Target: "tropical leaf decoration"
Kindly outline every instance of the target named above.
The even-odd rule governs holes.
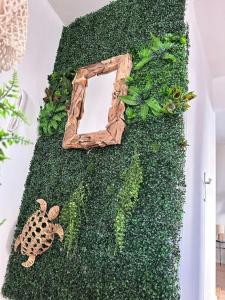
[[[143,121],[147,120],[148,116],[152,115],[156,117],[159,117],[163,115],[169,115],[180,114],[184,112],[190,108],[189,102],[196,97],[195,92],[185,92],[182,88],[178,86],[168,87],[163,88],[164,98],[163,105],[156,99],[151,96],[151,92],[147,82],[143,90],[140,88],[132,86],[132,88],[129,88],[129,92],[128,96],[124,96],[119,98],[126,104],[126,115],[128,123],[135,119],[138,115]]]
[[[63,120],[66,120],[67,113],[66,112],[66,108],[65,104],[56,103],[52,101],[48,102],[47,102],[43,108],[41,108],[39,119],[39,130],[41,134],[50,135],[52,135],[58,132],[63,132],[63,127],[60,127],[61,123],[62,125]]]
[[[43,99],[45,103],[50,102],[63,103],[67,105],[70,101],[70,99],[72,91],[72,81],[74,78],[75,74],[75,70],[71,68],[70,68],[66,71],[61,73],[59,72],[54,72],[50,75],[48,76],[49,86],[49,87],[45,89],[46,95],[45,99],[44,97]]]
[[[148,75],[145,80],[145,84],[143,88],[137,86],[131,85],[129,87],[129,91],[127,96],[121,96],[120,99],[123,102],[127,105],[126,112],[127,120],[130,121],[132,120],[138,115],[145,121],[147,118],[149,111],[150,108],[147,101],[149,98],[151,94],[152,83],[152,79],[151,74],[148,74]],[[135,81],[131,80],[132,84]]]
[[[39,133],[42,135],[52,135],[58,133],[63,133],[65,125],[67,113],[65,112],[68,110],[71,98],[72,90],[72,81],[75,75],[75,69],[70,68],[63,72],[54,72],[50,75],[48,77],[49,86],[45,90],[46,95],[43,99],[45,104],[41,109],[39,117]]]
[[[151,33],[150,41],[148,45],[142,48],[138,53],[139,60],[136,64],[135,63],[134,70],[139,70],[141,69],[152,60],[159,58],[173,62],[173,63],[176,62],[176,57],[171,53],[170,52],[171,48],[172,50],[176,45],[178,43],[185,45],[186,43],[186,36],[178,37],[172,34],[167,34],[160,38]]]
[[[196,98],[196,95],[193,91],[189,92],[185,92],[181,87],[177,86],[174,86],[170,87],[166,87],[165,90],[165,97],[166,99],[161,107],[162,107],[162,113],[165,114],[180,114],[186,111],[190,108],[190,106],[189,102],[195,98]]]
[[[155,117],[159,117],[163,115],[170,115],[183,113],[185,111],[190,107],[189,102],[197,96],[192,92],[185,92],[180,86],[176,85],[169,87],[166,85],[162,86],[160,93],[160,99],[155,99],[154,94],[155,94],[153,82],[152,74],[148,73],[146,77],[140,79],[139,70],[155,59],[165,60],[165,63],[176,63],[177,60],[175,56],[172,52],[177,53],[173,50],[178,46],[181,47],[186,46],[187,41],[186,36],[179,36],[171,34],[167,34],[161,37],[158,37],[151,33],[151,38],[149,44],[143,47],[135,56],[134,67],[131,75],[126,80],[128,87],[128,96],[121,96],[120,99],[126,106],[125,114],[127,123],[129,123],[138,118],[145,122],[150,116]]]

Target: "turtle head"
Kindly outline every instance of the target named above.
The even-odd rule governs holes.
[[[47,208],[47,204],[45,200],[43,199],[38,199],[37,202],[39,203],[41,212],[45,215]]]
[[[53,206],[49,211],[48,215],[48,219],[51,221],[57,218],[59,214],[60,209],[59,206]]]

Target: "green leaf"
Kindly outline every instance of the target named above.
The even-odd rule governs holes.
[[[129,93],[133,98],[134,96],[134,99],[139,96],[140,92],[141,94],[141,89],[136,86],[130,86],[129,89]]]
[[[180,42],[182,45],[186,45],[187,43],[187,39],[185,35],[183,35],[180,40]]]
[[[153,83],[152,82],[152,78],[151,74],[148,74],[146,78],[146,83],[145,88],[146,90],[150,90],[152,87]]]
[[[55,129],[59,128],[58,127],[58,125],[57,121],[53,120],[52,121],[50,124],[50,126],[54,128]]]
[[[162,115],[163,111],[162,112],[162,108],[161,106],[157,100],[153,98],[150,99],[146,101],[146,102],[149,107],[150,108],[153,115],[158,116]]]
[[[134,66],[134,70],[138,70],[142,69],[145,65],[149,63],[151,59],[151,57],[147,58],[145,58],[143,59]]]
[[[163,43],[163,48],[164,50],[168,50],[172,48],[173,47],[173,43],[168,41],[167,41]]]
[[[131,120],[135,118],[136,114],[133,108],[131,107],[127,107],[125,113],[128,119]]]
[[[65,105],[61,105],[57,107],[55,111],[56,112],[66,111],[65,110]]]
[[[137,101],[136,100],[133,96],[129,96],[129,95],[127,96],[121,96],[120,99],[121,101],[128,105],[134,106],[138,105]]]
[[[141,104],[140,111],[140,115],[143,121],[146,121],[147,119],[147,118],[149,111],[149,106],[147,104],[143,104],[142,106]]]
[[[196,98],[197,95],[192,91],[190,92],[188,92],[188,93],[184,95],[184,99],[188,101],[190,101],[195,98]]]
[[[163,57],[164,59],[169,60],[173,62],[176,62],[176,57],[173,55],[169,53],[165,53]]]
[[[175,103],[173,101],[169,100],[164,103],[166,104],[164,104],[162,109],[164,113],[173,114],[175,113],[176,107]]]
[[[162,46],[163,46],[161,41],[159,37],[157,37],[153,34],[151,32],[151,37],[152,49],[155,53],[156,52],[162,48]]]
[[[134,78],[131,76],[127,76],[125,80],[125,83],[129,84],[130,83],[134,81]]]
[[[151,98],[147,100],[146,103],[150,108],[155,110],[156,111],[160,112],[162,107],[161,106],[158,101],[154,98]]]
[[[147,59],[151,58],[152,54],[152,51],[148,48],[144,47],[146,48],[142,48],[138,53],[139,57],[142,59]]]

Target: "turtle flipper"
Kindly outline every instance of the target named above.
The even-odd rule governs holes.
[[[21,244],[21,235],[19,235],[16,240],[14,246],[14,251],[16,252],[17,251],[17,247]]]
[[[60,238],[61,243],[62,242],[64,237],[64,231],[61,225],[57,224],[53,224],[52,227],[53,233],[58,234]]]
[[[45,200],[43,199],[38,199],[37,201],[40,205],[40,209],[43,214],[45,215],[46,213],[47,208],[47,204]]]
[[[22,266],[26,268],[29,268],[30,267],[34,264],[35,260],[35,256],[33,255],[31,255],[29,256],[27,261],[22,263]]]
[[[53,206],[49,211],[48,215],[48,219],[51,221],[57,218],[59,214],[60,209],[59,206]]]

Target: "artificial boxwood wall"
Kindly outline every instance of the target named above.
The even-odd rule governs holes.
[[[37,209],[36,199],[43,198],[48,202],[49,207],[58,203],[62,208],[82,181],[89,186],[89,194],[85,206],[85,218],[82,218],[76,250],[69,256],[57,238],[52,248],[39,258],[31,269],[24,269],[20,263],[26,259],[19,252],[11,254],[3,290],[3,294],[11,299],[99,299],[106,300],[145,299],[172,300],[179,299],[178,267],[179,259],[179,242],[182,219],[185,186],[183,169],[185,156],[185,150],[182,144],[184,131],[182,116],[164,116],[159,118],[149,118],[147,122],[137,121],[127,126],[121,145],[108,147],[104,149],[97,148],[90,151],[70,150],[62,150],[62,133],[51,136],[41,136],[37,143],[26,184],[15,236],[20,233],[29,215]],[[140,48],[142,44],[148,42],[151,31],[158,36],[168,33],[183,34],[185,30],[184,18],[185,0],[117,0],[99,11],[78,19],[68,27],[64,28],[55,64],[55,71],[63,71],[70,67],[76,68],[86,65]],[[114,223],[118,192],[122,185],[121,173],[130,166],[133,154],[138,152],[143,170],[143,181],[139,195],[139,199],[127,225],[124,248],[122,252],[115,251],[115,242]],[[160,60],[151,64],[151,72],[154,82],[153,92],[156,98],[163,83],[169,86],[176,84],[187,88],[187,76],[186,71],[187,55],[185,47],[178,47],[174,54],[177,58],[176,64],[168,64]],[[158,145],[156,150],[152,145]]]

